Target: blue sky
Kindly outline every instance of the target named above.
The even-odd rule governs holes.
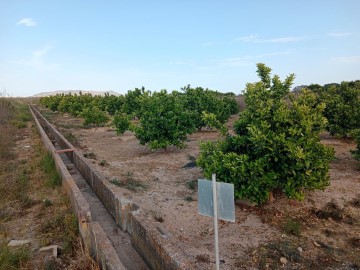
[[[315,83],[321,84],[360,79],[360,0],[269,1],[264,0],[242,1],[204,1],[198,0],[168,1],[90,1],[74,1],[0,0],[0,91],[15,96],[27,96],[46,91],[72,89],[114,91],[125,94],[127,90],[143,86],[152,91],[163,89],[174,90],[189,84],[226,92],[240,93],[247,83],[257,81],[255,63],[263,62],[272,68],[274,73],[284,78],[289,73],[296,73],[295,85]]]

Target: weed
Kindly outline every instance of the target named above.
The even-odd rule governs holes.
[[[153,211],[152,213],[155,220],[161,223],[164,221],[164,218],[160,211]]]
[[[188,195],[190,196],[186,196],[185,199],[187,202],[192,202],[194,200],[192,196]]]
[[[27,248],[10,249],[9,247],[4,244],[0,244],[0,270],[17,269],[22,269],[23,264],[29,260],[30,258],[30,250]]]
[[[260,256],[258,261],[259,265],[258,264],[259,269],[264,269],[267,264],[269,265],[269,269],[279,269],[281,266],[279,262],[281,257],[285,257],[288,261],[298,263],[302,260],[300,252],[297,250],[297,246],[293,243],[289,241],[281,241],[277,242],[270,243],[264,246],[260,250],[262,251],[258,254]]]
[[[20,204],[21,202],[21,207],[23,208],[27,208],[31,207],[36,204],[36,200],[35,202],[25,191],[24,193],[20,193],[18,199],[19,197]]]
[[[183,168],[192,168],[196,167],[196,158],[194,156],[188,155],[187,157],[189,158],[187,159],[191,161],[189,162],[182,167]]]
[[[44,264],[43,269],[46,270],[56,270],[56,263],[55,261],[51,259],[47,259]]]
[[[26,169],[22,169],[18,174],[18,176],[16,182],[17,189],[20,194],[24,192],[28,187],[30,179],[28,173],[27,175]]]
[[[4,98],[2,93],[0,93],[0,124],[3,124],[8,122],[13,116],[15,109],[12,99]]]
[[[106,160],[102,160],[97,164],[100,166],[105,166],[107,164]]]
[[[296,221],[290,218],[287,218],[285,224],[283,226],[283,231],[287,234],[289,235],[300,236],[301,230],[301,225]]]
[[[197,180],[194,180],[186,182],[186,186],[190,189],[192,190],[196,190],[197,186]]]
[[[331,200],[333,201],[327,203],[321,210],[313,210],[313,212],[318,218],[322,219],[326,219],[330,218],[336,221],[340,221],[343,219],[344,215],[344,209],[342,209],[336,204],[334,200]]]
[[[357,197],[353,198],[350,202],[350,205],[357,208],[360,208],[360,194],[357,194]]]
[[[78,140],[73,133],[72,133],[68,131],[63,133],[65,138],[72,144],[75,146],[79,146],[80,145]]]
[[[40,228],[41,232],[47,237],[43,240],[43,244],[50,244],[49,238],[51,239],[55,239],[62,242],[62,250],[66,253],[70,254],[73,250],[74,244],[76,239],[78,235],[78,225],[77,220],[74,214],[69,211],[60,211],[54,214],[52,219],[48,219],[44,221]]]
[[[27,123],[26,122],[16,121],[18,120],[14,120],[10,122],[12,123],[11,124],[17,128],[19,129],[23,129],[27,127]]]
[[[86,158],[91,159],[96,159],[96,157],[95,153],[91,152],[87,152],[89,153],[85,153],[82,155]]]
[[[1,125],[0,140],[0,160],[4,160],[5,161],[10,160],[14,158],[14,154],[12,149],[15,144],[15,142],[13,139],[13,127],[9,125]]]
[[[196,260],[197,262],[208,263],[210,262],[210,256],[207,254],[200,254],[196,256]]]
[[[44,199],[43,201],[43,205],[46,207],[48,207],[54,204],[52,202],[50,199]]]
[[[336,233],[336,232],[333,231],[328,229],[325,229],[324,231],[323,229],[323,233],[326,235],[324,236],[331,237],[337,234]]]
[[[111,183],[119,187],[122,187],[130,190],[135,192],[139,190],[140,189],[145,189],[146,187],[143,183],[134,179],[130,177],[124,180],[120,180],[117,178],[110,180],[110,184]]]
[[[68,269],[79,269],[77,270],[83,269],[100,270],[100,269],[99,265],[95,262],[88,252],[84,247],[81,241],[78,241],[78,243],[76,247],[76,252],[75,256],[77,260],[72,260],[72,261]]]
[[[52,188],[54,188],[61,185],[61,179],[56,169],[55,162],[50,152],[48,152],[41,160],[41,166],[46,175],[47,180],[46,181],[46,185]]]
[[[353,237],[348,240],[348,241],[350,245],[354,248],[360,248],[360,238],[358,237]]]

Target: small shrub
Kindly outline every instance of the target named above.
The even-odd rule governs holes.
[[[285,223],[283,227],[283,230],[286,234],[290,235],[299,236],[301,232],[301,225],[296,221],[290,218],[287,218]]]
[[[105,112],[100,110],[98,107],[92,106],[93,107],[88,107],[84,108],[82,112],[81,111],[80,116],[84,118],[84,120],[83,125],[86,126],[93,124],[97,126],[103,126],[109,119]]]
[[[193,197],[189,195],[190,196],[187,196],[185,197],[185,201],[190,202],[194,201]]]
[[[130,123],[129,117],[127,114],[119,112],[116,112],[113,119],[112,123],[116,130],[116,132],[118,135],[122,135],[125,131],[129,129]]]

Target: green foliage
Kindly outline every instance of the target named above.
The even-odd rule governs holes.
[[[141,107],[141,101],[142,97],[150,96],[150,92],[146,91],[144,87],[140,88],[142,89],[136,88],[133,90],[129,90],[125,96],[124,102],[122,108],[122,112],[127,113],[125,114],[131,115],[135,117],[140,117]]]
[[[217,118],[213,113],[209,113],[203,112],[202,117],[202,121],[208,126],[212,128],[214,128],[218,129],[221,133],[221,134],[225,136],[228,131],[228,130]]]
[[[89,107],[85,107],[79,116],[84,118],[83,126],[88,126],[92,124],[99,126],[103,125],[107,123],[109,119],[105,112],[100,110],[98,107],[93,106]]]
[[[326,107],[324,111],[324,115],[328,120],[327,130],[333,135],[347,136],[352,132],[350,131],[360,128],[360,81],[356,81],[354,82],[343,82],[340,84],[327,84],[322,87],[318,85],[313,85],[309,87],[316,93],[318,94],[319,101],[326,103]]]
[[[7,246],[4,244],[0,244],[0,270],[22,269],[22,265],[27,261],[30,259],[31,252],[30,252],[29,248],[25,247],[26,248],[11,249]]]
[[[58,111],[58,107],[61,101],[64,96],[63,94],[61,95],[60,94],[53,96],[41,97],[40,99],[40,103],[46,107],[53,111]]]
[[[208,124],[204,122],[203,116],[203,112],[208,113],[215,115],[217,120],[221,123],[225,123],[230,116],[239,112],[239,108],[235,99],[232,94],[222,94],[208,89],[204,89],[200,87],[192,88],[189,85],[181,89],[184,91],[183,97],[185,108],[192,111],[194,113],[194,117],[192,119],[196,128],[200,129]]]
[[[129,129],[130,123],[129,116],[124,113],[118,112],[116,112],[113,119],[112,123],[114,126],[116,130],[117,134],[122,134],[127,130]]]
[[[193,117],[193,113],[184,108],[182,100],[177,95],[169,94],[164,89],[160,92],[156,92],[151,96],[143,96],[140,101],[141,111],[140,125],[132,127],[136,136],[139,140],[141,144],[148,144],[151,149],[166,148],[171,145],[181,148],[185,146],[184,142],[187,138],[187,134],[190,134],[196,129],[192,121]]]
[[[63,94],[54,96],[42,97],[39,102],[46,107],[54,111],[58,111],[62,113],[68,113],[71,115],[76,117],[80,115],[85,108],[92,107],[96,107],[105,112],[109,113],[110,115],[114,115],[116,111],[121,110],[124,102],[124,96],[118,96],[110,95],[107,93],[103,96],[93,96],[90,94],[82,94],[81,91],[79,95],[75,94],[74,95],[70,94],[65,95]]]
[[[324,128],[327,120],[321,115],[326,105],[317,103],[316,96],[309,91],[303,91],[296,97],[288,94],[295,75],[290,75],[282,82],[278,76],[270,77],[271,69],[263,64],[257,64],[258,72],[261,82],[247,84],[245,94],[246,109],[240,113],[240,118],[234,125],[235,135],[228,134],[224,140],[215,143],[207,142],[200,144],[201,152],[196,164],[203,168],[206,177],[210,177],[212,173],[216,173],[219,181],[234,183],[235,187],[235,197],[240,198],[246,198],[258,203],[266,202],[271,191],[276,188],[280,188],[290,198],[303,199],[305,189],[322,189],[329,184],[328,170],[330,161],[333,157],[333,150],[321,144],[318,135]]]
[[[56,169],[55,162],[51,154],[51,153],[48,152],[42,159],[41,162],[41,166],[43,170],[46,174],[46,185],[50,187],[54,188],[61,185],[61,179]]]
[[[289,217],[288,217],[285,222],[283,226],[283,231],[287,234],[289,235],[300,236],[301,232],[301,227],[300,223],[295,220],[294,220]]]
[[[353,156],[356,160],[360,161],[360,129],[356,129],[358,130],[354,130],[352,133],[353,139],[354,137],[356,144],[357,142],[357,146],[355,150],[351,151]]]

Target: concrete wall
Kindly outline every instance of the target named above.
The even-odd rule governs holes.
[[[103,269],[116,270],[126,270],[119,259],[117,254],[110,241],[101,227],[97,222],[93,222],[92,219],[89,205],[81,193],[73,178],[68,171],[60,156],[56,153],[56,149],[42,127],[44,126],[51,131],[52,136],[53,136],[60,140],[64,140],[62,144],[68,148],[72,148],[72,146],[62,135],[57,132],[54,132],[53,128],[48,122],[37,110],[30,106],[31,111],[40,134],[46,148],[52,155],[54,159],[56,167],[62,179],[62,185],[70,198],[72,206],[79,223],[79,231],[84,243],[85,247],[92,255]]]

